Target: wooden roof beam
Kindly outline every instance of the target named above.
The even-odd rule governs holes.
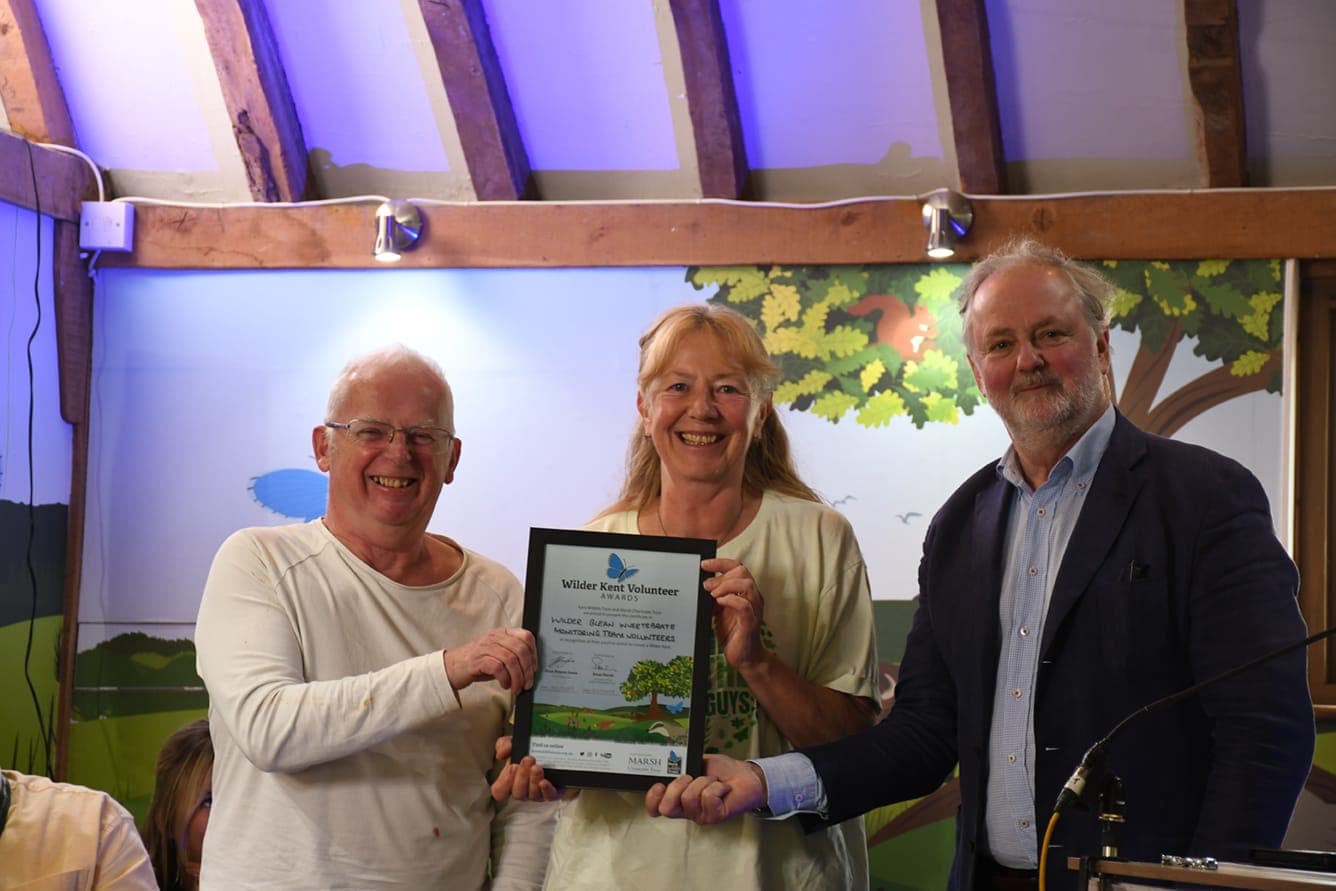
[[[91,169],[85,161],[73,155],[40,146],[22,138],[0,131],[0,201],[40,212],[57,220],[78,224],[82,200],[96,196],[96,186]]]
[[[399,268],[495,268],[690,265],[890,263],[925,262],[921,206],[916,198],[889,198],[804,207],[738,202],[479,202],[456,204],[418,204],[427,222],[425,240],[402,258]],[[974,227],[960,245],[956,262],[972,261],[1018,235],[1031,235],[1082,259],[1336,257],[1336,190],[1332,189],[1253,189],[1021,198],[973,197]],[[144,205],[137,209],[134,253],[103,255],[101,266],[223,269],[376,268],[370,249],[375,207],[366,203],[272,208],[203,208]],[[432,238],[431,232],[450,232],[450,238]]]
[[[985,0],[937,0],[936,5],[941,36],[943,60],[961,190],[972,195],[1003,194],[1007,192],[1003,148],[987,19]]]
[[[1187,71],[1193,103],[1193,118],[1200,185],[1210,188],[1246,186],[1246,144],[1236,0],[1183,0],[1187,49]]]
[[[432,45],[477,199],[484,200],[515,200],[534,197],[530,165],[486,19],[481,0],[420,0],[419,4]]]
[[[196,0],[226,105],[253,199],[262,202],[291,202],[306,199],[309,177],[307,152],[295,106],[278,53],[275,38],[262,0]],[[311,14],[319,14],[315,5]]]
[[[703,197],[737,199],[745,196],[749,171],[725,33],[717,0],[669,0],[685,81],[688,111],[691,120],[701,187]]]

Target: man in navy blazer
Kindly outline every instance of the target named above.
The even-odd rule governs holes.
[[[1043,836],[1060,791],[1089,746],[1137,709],[1304,637],[1294,565],[1276,539],[1264,490],[1245,467],[1210,450],[1141,432],[1111,406],[1105,381],[1109,366],[1107,307],[1114,288],[1097,273],[1033,242],[1023,242],[979,263],[959,289],[965,341],[974,378],[1007,427],[1013,445],[998,463],[978,471],[951,496],[930,525],[919,570],[920,600],[906,644],[893,711],[879,726],[834,743],[751,763],[711,756],[705,776],[653,788],[646,799],[650,813],[711,823],[766,806],[775,816],[810,811],[831,822],[935,790],[959,764],[961,798],[951,888],[1034,888]],[[1142,861],[1173,853],[1247,861],[1250,848],[1279,846],[1313,760],[1314,724],[1303,650],[1296,650],[1137,718],[1107,748],[1107,770],[1091,776],[1092,793],[1110,772],[1123,780],[1126,806],[1120,838],[1121,856]],[[1048,887],[1070,887],[1067,857],[1099,852],[1095,813],[1068,809],[1057,822],[1047,855]]]

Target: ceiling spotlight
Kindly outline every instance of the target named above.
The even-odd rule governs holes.
[[[417,207],[405,200],[391,200],[383,203],[377,208],[375,216],[376,230],[374,249],[374,259],[383,262],[397,262],[402,252],[413,248],[419,241],[423,228],[423,219]]]
[[[926,249],[929,257],[933,259],[945,259],[954,256],[956,242],[968,232],[973,222],[973,212],[968,200],[958,193],[948,189],[938,189],[923,196],[923,222],[929,233]]]

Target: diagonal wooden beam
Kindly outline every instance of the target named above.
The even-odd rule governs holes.
[[[502,71],[491,37],[481,0],[420,0],[419,4],[450,105],[476,196],[482,200],[512,200],[533,197],[530,167]]]
[[[1193,118],[1200,184],[1207,188],[1246,186],[1246,142],[1236,0],[1183,0],[1187,51],[1187,70],[1193,106]]]
[[[1006,184],[1003,148],[987,19],[985,0],[937,0],[936,5],[942,44],[943,58],[961,190],[973,195],[1006,194]]]
[[[703,198],[744,198],[749,172],[727,44],[718,0],[669,0],[680,53]]]
[[[33,0],[0,0],[0,99],[13,131],[36,142],[51,142],[73,147],[75,143],[72,121]]]
[[[300,201],[307,196],[308,176],[307,153],[296,109],[278,53],[272,29],[262,0],[196,0],[253,199],[266,202]]]

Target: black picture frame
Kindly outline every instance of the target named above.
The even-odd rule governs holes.
[[[643,790],[683,774],[698,775],[702,771],[714,601],[702,586],[710,575],[699,568],[700,561],[716,556],[716,543],[710,540],[535,527],[530,529],[523,624],[537,639],[539,666],[534,687],[517,697],[512,761],[533,754],[549,780],[561,787]]]

